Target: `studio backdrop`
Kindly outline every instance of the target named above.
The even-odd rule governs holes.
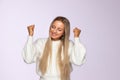
[[[36,64],[26,64],[23,59],[22,56],[22,50],[26,41],[28,37],[27,26],[31,24],[35,24],[35,29],[34,40],[35,40],[40,37],[43,38],[47,38],[49,35],[49,28],[50,24],[55,17],[58,16],[63,16],[67,17],[70,21],[71,25],[70,39],[74,41],[73,30],[74,27],[77,27],[81,29],[80,41],[84,44],[87,50],[86,59],[85,63],[83,65],[79,66],[73,65],[73,71],[71,74],[71,80],[120,80],[120,47],[120,1],[118,0],[0,0],[0,80],[39,80],[39,76],[36,73]]]

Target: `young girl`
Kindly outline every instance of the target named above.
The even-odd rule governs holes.
[[[52,22],[50,26],[49,33],[49,37],[45,39],[40,38],[33,42],[34,26],[35,25],[32,25],[28,26],[28,30],[29,34],[28,39],[24,47],[23,52],[23,57],[25,62],[28,63],[34,63],[35,61],[37,68],[37,72],[39,76],[40,74],[40,80],[70,80],[70,74],[72,70],[71,62],[72,63],[77,65],[81,65],[84,62],[86,50],[84,46],[80,43],[79,38],[79,37],[81,30],[77,28],[76,28],[73,30],[74,34],[74,44],[73,42],[69,40],[70,32],[70,23],[68,19],[64,17],[60,16],[57,16]]]

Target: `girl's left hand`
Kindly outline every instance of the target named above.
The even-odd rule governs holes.
[[[79,36],[81,32],[82,31],[78,28],[76,26],[73,30],[74,34],[74,37],[79,37]]]

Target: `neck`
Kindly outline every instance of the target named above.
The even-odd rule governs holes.
[[[51,38],[52,41],[60,41],[62,39],[55,39]]]

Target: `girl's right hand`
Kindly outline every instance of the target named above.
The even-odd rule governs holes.
[[[27,26],[28,31],[29,35],[29,36],[33,36],[34,32],[34,29],[35,25],[31,25]]]

